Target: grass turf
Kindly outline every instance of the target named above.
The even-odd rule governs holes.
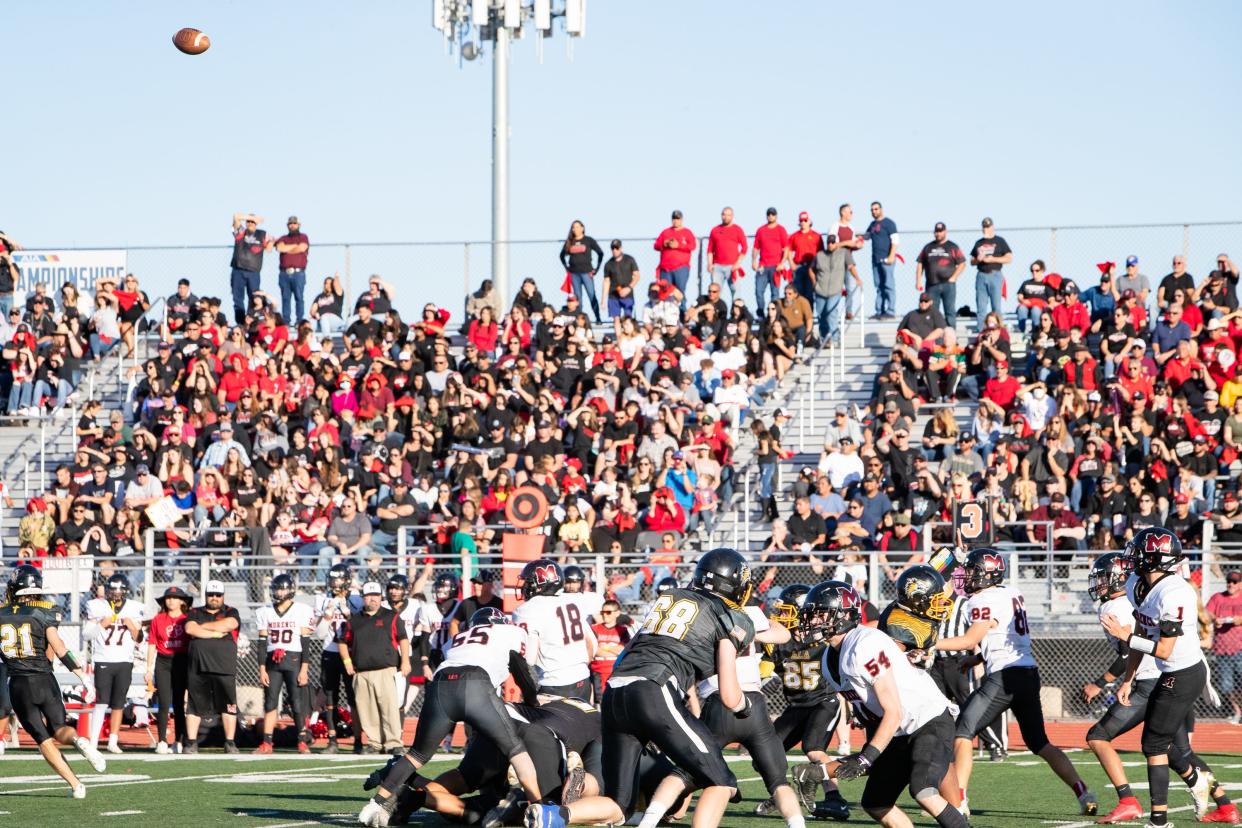
[[[84,776],[89,796],[80,802],[67,798],[67,788],[42,760],[27,751],[11,751],[0,763],[0,825],[158,827],[176,824],[279,827],[350,824],[366,798],[360,782],[383,759],[351,756],[315,756],[229,757],[208,753],[196,757],[133,755],[109,756],[108,772],[100,777]],[[1094,821],[1077,815],[1075,798],[1037,758],[1019,753],[1001,765],[977,761],[972,786],[972,825],[981,828],[1046,825],[1084,828]],[[749,763],[743,760],[732,763],[747,801],[731,807],[722,824],[742,828],[776,828],[784,823],[777,816],[755,817],[749,812],[766,793]],[[1102,814],[1115,805],[1116,797],[1090,752],[1077,751],[1070,756],[1101,801]],[[1205,756],[1228,787],[1242,790],[1242,754]],[[1173,822],[1185,825],[1193,822],[1185,787],[1174,781],[1170,795]],[[1146,806],[1146,781],[1140,755],[1122,754],[1135,792]],[[906,798],[902,805],[920,825],[935,825]],[[864,782],[858,780],[841,786],[847,799],[855,803]],[[857,807],[848,825],[873,825]],[[76,772],[90,770],[76,754],[70,754]],[[420,824],[441,825],[439,818],[423,813]],[[451,762],[436,762],[428,767],[433,774],[451,766]]]

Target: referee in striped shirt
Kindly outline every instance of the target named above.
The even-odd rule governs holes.
[[[967,651],[940,651],[929,669],[933,681],[944,695],[962,709],[965,705],[966,700],[976,687],[973,667],[962,668],[975,655]],[[971,625],[965,611],[967,600],[961,588],[961,575],[963,571],[959,566],[953,574],[954,590],[956,594],[950,614],[940,625],[939,635],[941,639],[963,635]],[[980,740],[988,751],[991,761],[1003,761],[1007,755],[1007,712],[1003,712],[980,733]]]

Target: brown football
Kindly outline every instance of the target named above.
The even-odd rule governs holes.
[[[210,46],[210,40],[208,36],[199,30],[192,28],[183,28],[174,35],[173,42],[176,48],[185,54],[194,55],[203,54]]]

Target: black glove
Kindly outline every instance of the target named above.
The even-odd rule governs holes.
[[[744,695],[743,700],[743,705],[739,710],[734,711],[734,715],[738,718],[746,718],[750,716],[753,711],[754,707],[749,697]]]
[[[842,760],[836,771],[835,778],[839,780],[847,780],[859,778],[866,776],[879,755],[879,751],[867,743],[860,752],[849,756]]]

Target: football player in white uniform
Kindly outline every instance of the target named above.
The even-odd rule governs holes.
[[[1126,707],[1140,702],[1136,680],[1148,655],[1159,672],[1146,703],[1143,715],[1142,750],[1146,758],[1151,810],[1148,826],[1167,826],[1169,767],[1173,768],[1191,788],[1197,820],[1204,822],[1238,823],[1240,814],[1206,767],[1200,767],[1188,744],[1179,744],[1179,735],[1207,683],[1207,670],[1197,632],[1197,597],[1192,587],[1176,572],[1184,559],[1180,539],[1165,527],[1148,527],[1137,533],[1127,546],[1125,556],[1136,577],[1127,583],[1129,601],[1136,607],[1134,628],[1114,614],[1101,615],[1101,624],[1110,636],[1127,641],[1128,660],[1117,695],[1118,703]],[[1208,814],[1207,789],[1218,807]]]
[[[347,564],[342,563],[331,566],[327,576],[325,593],[317,598],[314,610],[314,623],[317,635],[324,643],[321,659],[321,685],[325,694],[328,741],[325,753],[333,754],[338,751],[337,733],[340,692],[343,683],[351,714],[356,709],[353,684],[344,667],[340,653],[339,645],[348,617],[362,609],[361,597],[352,591],[352,572]],[[361,751],[361,739],[355,739],[355,752]]]
[[[451,733],[457,723],[464,722],[488,739],[508,758],[530,802],[539,802],[541,798],[535,766],[498,694],[505,680],[512,674],[528,699],[535,700],[537,693],[525,657],[528,634],[497,609],[488,606],[473,613],[468,629],[458,634],[429,686],[413,744],[409,752],[389,769],[373,798],[365,805],[358,818],[361,825],[388,825],[402,787],[426,787],[428,780],[418,777],[418,770],[429,761],[442,740]]]
[[[571,596],[563,594],[564,578],[560,565],[550,559],[539,559],[526,564],[520,575],[520,588],[524,601],[513,613],[514,622],[526,630],[529,636],[528,660],[535,668],[540,691],[548,695],[591,701],[590,663],[598,646],[588,620]]]
[[[935,649],[954,651],[980,649],[986,675],[979,687],[970,695],[957,720],[954,765],[962,792],[963,808],[968,809],[968,787],[973,765],[972,741],[1003,710],[1012,709],[1027,747],[1046,762],[1063,782],[1072,788],[1078,800],[1081,814],[1096,814],[1098,803],[1065,754],[1048,740],[1045,731],[1040,695],[1040,679],[1032,651],[1028,620],[1022,595],[1014,588],[1003,585],[1005,565],[1002,555],[994,549],[982,547],[970,552],[963,565],[965,572],[964,587],[969,597],[966,607],[970,624],[963,635],[937,640]]]
[[[130,585],[122,574],[114,574],[105,582],[105,597],[92,599],[87,605],[83,636],[91,642],[96,701],[91,722],[91,746],[97,749],[105,712],[110,710],[110,732],[107,748],[109,753],[119,754],[118,734],[131,684],[136,643],[142,640],[143,607],[139,602],[129,599]]]
[[[449,632],[450,621],[460,605],[460,579],[453,573],[442,573],[434,579],[432,589],[432,602],[421,604],[416,614],[415,629],[417,638],[414,643],[418,648],[424,677],[429,682],[435,671],[442,662],[453,640]]]
[[[425,602],[420,591],[411,594],[409,579],[404,575],[396,574],[388,578],[385,586],[386,598],[386,606],[394,610],[405,627],[406,637],[411,643],[412,661],[414,651],[418,613]],[[398,703],[402,716],[411,715],[411,710],[424,679],[421,669],[407,677],[396,671],[394,678]]]
[[[309,637],[314,631],[314,613],[310,606],[295,601],[296,586],[291,576],[281,573],[272,578],[269,588],[272,599],[272,605],[260,607],[256,613],[257,635],[267,646],[255,648],[260,682],[264,688],[264,713],[262,742],[255,752],[259,754],[271,754],[273,750],[273,734],[279,712],[282,686],[287,694],[294,719],[299,753],[310,753],[309,744],[304,736],[308,712],[303,703],[307,698],[305,691],[309,678],[309,664],[304,657],[309,648]]]
[[[806,596],[799,615],[804,640],[827,642],[820,678],[829,688],[844,695],[866,727],[868,739],[860,751],[841,760],[834,777],[840,781],[868,776],[860,804],[874,820],[885,825],[909,825],[908,818],[895,807],[903,787],[940,826],[969,828],[964,815],[938,792],[952,759],[951,743],[954,726],[949,704],[926,672],[912,666],[894,640],[878,629],[861,624],[864,600],[850,585],[839,581],[828,581],[815,586]]]
[[[598,623],[601,619],[600,612],[605,601],[604,596],[597,592],[589,591],[589,583],[585,572],[581,567],[574,565],[564,567],[564,594],[570,597],[578,606],[585,621],[589,624]]]

